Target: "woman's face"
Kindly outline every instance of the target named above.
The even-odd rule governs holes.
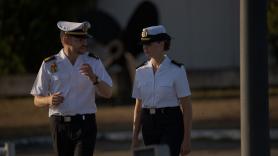
[[[164,55],[164,42],[162,41],[155,41],[157,42],[146,43],[148,44],[143,44],[143,49],[144,53],[148,56],[146,57],[155,57],[157,56]]]

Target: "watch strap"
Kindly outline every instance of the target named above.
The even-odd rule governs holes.
[[[92,83],[95,85],[99,84],[99,79],[97,75],[96,78],[95,82]]]

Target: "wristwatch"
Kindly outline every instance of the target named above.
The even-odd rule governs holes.
[[[99,84],[100,81],[97,75],[96,78],[95,82],[92,83],[95,85]]]

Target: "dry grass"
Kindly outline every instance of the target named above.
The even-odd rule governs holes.
[[[48,110],[45,108],[38,108],[33,105],[33,100],[30,96],[29,98],[13,99],[0,99],[0,132],[1,134],[5,132],[12,133],[11,130],[23,132],[25,130],[30,131],[29,134],[33,131],[40,131],[46,129],[45,131],[48,131]],[[227,99],[194,99],[192,103],[193,103],[193,126],[197,127],[210,126],[212,127],[216,125],[220,126],[219,122],[224,126],[239,126],[240,118],[240,103],[239,99],[235,98],[229,98]],[[98,108],[97,117],[98,126],[100,130],[131,130],[132,125],[133,113],[133,106],[131,103],[130,105],[109,107],[104,106]],[[270,99],[270,116],[272,123],[276,123],[278,120],[278,96],[272,96]]]

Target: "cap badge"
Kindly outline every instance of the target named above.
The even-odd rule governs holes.
[[[147,29],[143,29],[141,36],[142,37],[147,37],[148,35]]]

